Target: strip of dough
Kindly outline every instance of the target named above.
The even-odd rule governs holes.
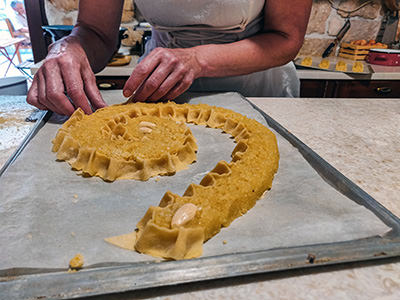
[[[101,127],[104,122],[102,116],[107,116],[115,120],[115,116],[127,118],[140,118],[148,116],[180,122],[192,123],[220,129],[233,136],[237,144],[231,156],[232,162],[221,161],[201,180],[200,184],[191,184],[182,196],[177,195],[167,191],[161,200],[159,207],[151,206],[137,225],[137,232],[134,237],[126,235],[106,240],[123,248],[130,248],[132,244],[136,250],[153,256],[171,259],[186,259],[201,256],[203,243],[219,232],[222,227],[227,227],[236,218],[244,214],[255,205],[256,201],[263,195],[266,190],[271,188],[273,178],[278,168],[279,160],[279,154],[275,135],[267,128],[261,124],[240,114],[228,109],[201,104],[193,105],[189,104],[161,103],[154,104],[140,103],[117,105],[102,109],[87,117],[80,111],[74,113],[69,122],[79,126],[80,121],[90,117],[97,121],[96,117],[101,121],[97,126]],[[55,140],[54,152],[64,147],[56,146],[60,137]],[[80,142],[75,140],[70,142],[72,146]],[[181,161],[186,161],[186,156],[182,154]],[[95,171],[96,175],[101,176],[101,172]],[[72,127],[67,123],[66,128]],[[63,134],[61,129],[58,135]]]

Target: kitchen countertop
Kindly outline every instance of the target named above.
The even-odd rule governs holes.
[[[313,69],[297,69],[297,73],[300,79],[330,80],[400,80],[400,67],[391,67],[377,66],[373,66],[374,73],[368,74],[362,74],[348,73],[333,71],[329,71]]]
[[[319,99],[249,98],[257,105],[273,118],[295,135],[396,215],[400,216],[400,143],[400,99]],[[131,293],[101,297],[99,299],[141,299],[145,298],[166,299],[264,299],[268,298],[291,299],[308,299],[312,298],[337,299],[397,299],[400,292],[400,258],[371,262],[356,263],[334,266],[320,267],[313,269],[289,271],[227,279],[146,290]],[[10,154],[0,151],[0,163]]]
[[[375,65],[370,65],[375,73],[367,74],[359,74],[327,71],[323,70],[309,69],[297,69],[297,72],[300,79],[308,79],[331,80],[350,80],[354,79],[363,80],[400,80],[400,67],[390,67]],[[104,69],[100,72],[95,75],[97,76],[127,76],[129,77],[132,73],[137,63],[139,56],[133,56],[130,64],[123,66],[109,66]],[[41,61],[31,67],[31,73],[34,74],[41,65]]]
[[[364,61],[359,61],[364,64],[364,70],[370,70],[371,73],[362,73],[364,74],[349,72],[344,72],[334,71],[334,68],[329,70],[325,70],[317,68],[318,63],[322,60],[322,57],[313,56],[312,59],[314,68],[309,68],[299,65],[303,57],[295,58],[297,72],[300,79],[329,80],[400,80],[400,66],[386,66],[370,64]],[[331,66],[335,66],[337,62],[342,61],[348,65],[348,70],[356,62],[352,60],[334,56],[324,59],[329,61]]]

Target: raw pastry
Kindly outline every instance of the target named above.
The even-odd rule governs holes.
[[[133,179],[146,180],[153,176],[160,175],[172,174],[185,168],[196,159],[197,144],[190,130],[184,123],[177,122],[167,116],[173,112],[172,107],[168,106],[143,114],[139,105],[121,105],[99,110],[95,113],[86,116],[81,109],[76,110],[69,120],[65,122],[53,141],[53,151],[57,153],[57,159],[67,161],[76,170],[81,170],[85,175],[98,176],[108,181],[113,181],[117,179]]]
[[[336,71],[340,71],[345,72],[347,71],[347,64],[343,61],[338,61],[336,65]]]
[[[358,60],[365,60],[365,59],[367,55],[365,54],[349,54],[341,52],[340,52],[338,56],[343,58],[357,61]]]
[[[319,67],[322,69],[328,69],[330,65],[330,64],[329,60],[325,59],[324,59],[320,61]]]
[[[65,124],[58,134],[55,143],[55,151],[60,151],[66,147],[57,146],[68,136],[76,138],[68,145],[75,145],[72,152],[76,153],[82,140],[86,146],[87,138],[79,128],[93,122],[93,130],[103,140],[104,120],[108,118],[113,126],[109,126],[113,133],[118,119],[125,118],[124,124],[140,124],[144,120],[157,124],[151,128],[157,128],[159,123],[157,119],[174,128],[177,122],[187,122],[219,129],[233,136],[237,144],[232,154],[232,162],[221,161],[197,184],[191,184],[182,196],[167,191],[157,207],[151,206],[137,225],[137,233],[107,239],[107,241],[123,248],[131,248],[153,256],[174,259],[183,259],[201,256],[203,243],[219,232],[222,227],[226,227],[236,218],[246,213],[272,184],[273,177],[278,168],[279,154],[275,135],[263,125],[238,113],[227,109],[200,104],[196,105],[168,103],[162,104],[135,103],[104,108],[89,116],[84,115],[81,111],[76,111],[70,120],[70,124]],[[165,141],[153,140],[156,148],[167,147]],[[101,176],[109,172],[93,170],[94,175]],[[118,129],[119,137],[128,133],[132,134],[131,130],[123,131]],[[91,157],[104,148],[91,149]],[[188,133],[187,143],[193,144],[193,139]],[[177,129],[170,134],[182,134]],[[133,123],[132,119],[138,119],[138,123]],[[81,134],[74,133],[75,127]],[[118,174],[123,178],[128,177],[123,174]],[[171,141],[171,138],[165,137],[166,141]],[[140,153],[136,152],[136,157],[140,157]],[[185,157],[179,161],[186,161]]]
[[[370,49],[377,48],[388,48],[388,45],[380,43],[375,42],[377,41],[371,40],[368,41],[364,40],[356,40],[349,43],[343,42],[341,45],[339,53],[339,57],[342,57],[347,59],[364,61],[366,57],[368,54]]]
[[[311,66],[312,64],[312,58],[310,57],[306,57],[302,60],[301,65],[304,66]]]
[[[363,72],[364,70],[364,66],[362,62],[355,62],[352,67],[352,71],[355,72]]]

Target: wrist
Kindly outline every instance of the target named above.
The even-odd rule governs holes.
[[[51,56],[64,54],[72,49],[76,51],[80,52],[80,55],[85,55],[85,52],[80,42],[76,37],[71,36],[67,36],[49,45],[48,50],[48,56]]]
[[[71,33],[68,37],[74,42],[78,43],[85,53],[94,72],[98,72],[104,68],[116,50],[117,40],[116,36],[112,41],[107,39],[106,37],[89,26],[81,22],[78,22],[73,29]]]
[[[208,45],[200,45],[202,46],[197,46],[193,48],[192,48],[194,53],[194,57],[199,70],[197,78],[200,77],[213,77],[213,69],[209,62],[208,55],[207,55],[210,51],[210,49],[208,49]]]

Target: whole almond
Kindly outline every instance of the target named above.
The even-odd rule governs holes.
[[[177,227],[182,226],[186,224],[194,218],[197,210],[197,206],[191,203],[186,203],[188,204],[185,204],[176,211],[172,219],[171,223],[171,227]]]
[[[156,124],[151,122],[146,121],[142,121],[139,123],[139,127],[149,127],[151,128],[156,126]]]
[[[139,127],[139,131],[143,132],[144,133],[151,133],[152,131],[152,129],[147,127]]]

